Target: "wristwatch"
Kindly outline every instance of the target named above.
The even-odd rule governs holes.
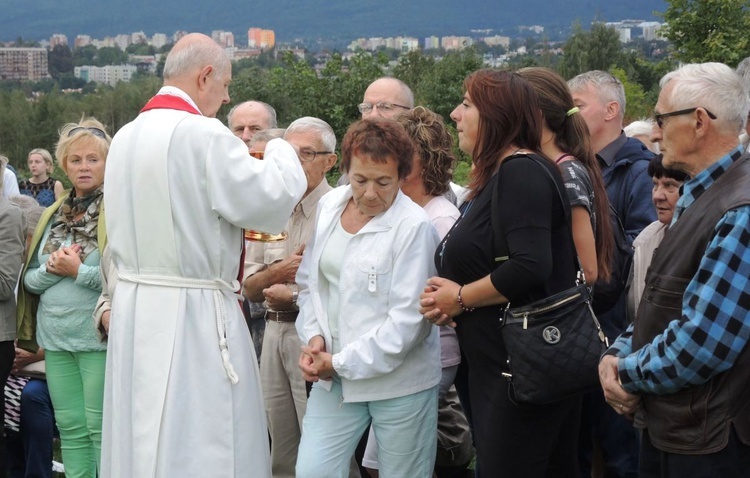
[[[293,288],[291,288],[292,292],[292,304],[296,306],[297,304],[297,303],[299,292]]]

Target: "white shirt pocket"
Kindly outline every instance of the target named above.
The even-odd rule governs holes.
[[[388,293],[390,288],[391,276],[391,266],[390,257],[382,254],[366,254],[357,260],[357,265],[355,277],[355,283],[357,289],[372,295],[382,295]]]

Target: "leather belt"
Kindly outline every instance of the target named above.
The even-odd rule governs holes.
[[[298,311],[278,311],[266,310],[265,319],[278,322],[295,322],[298,315]]]

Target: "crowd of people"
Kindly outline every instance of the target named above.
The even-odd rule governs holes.
[[[259,100],[241,101],[229,111],[226,126],[214,117],[229,98],[232,65],[224,51],[206,35],[188,34],[166,56],[163,86],[134,120],[112,135],[94,117],[61,126],[54,154],[71,190],[55,179],[52,155],[41,147],[28,153],[29,178],[19,181],[0,155],[0,379],[6,386],[0,409],[5,418],[5,442],[0,442],[0,468],[13,477],[51,477],[53,439],[58,436],[67,477],[485,477],[750,477],[750,157],[740,139],[748,126],[750,76],[718,63],[686,64],[663,76],[653,118],[625,125],[624,85],[608,72],[590,71],[567,81],[551,70],[535,66],[514,72],[484,69],[470,73],[452,114],[460,150],[473,160],[468,186],[453,184],[454,141],[441,116],[416,103],[409,86],[388,76],[369,84],[358,107],[362,116],[338,142],[333,129],[321,118],[301,117],[278,129],[275,108]],[[601,387],[546,403],[526,402],[516,396],[502,324],[503,311],[551,297],[583,281],[591,288],[593,308],[610,343],[597,368]],[[343,175],[337,187],[328,184],[327,175],[337,164]]]

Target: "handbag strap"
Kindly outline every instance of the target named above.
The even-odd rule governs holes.
[[[544,159],[535,154],[526,154],[518,153],[507,157],[502,161],[500,169],[498,173],[497,183],[499,184],[503,166],[507,161],[523,157],[531,159],[542,168],[553,184],[557,192],[564,211],[565,223],[570,237],[570,241],[577,271],[576,284],[586,283],[582,265],[576,250],[572,232],[572,217],[570,209],[570,203],[562,193],[559,182],[562,183],[561,177],[555,178],[550,171],[547,166],[543,163]],[[491,206],[491,214],[494,239],[495,253],[507,250],[507,245],[504,240],[504,236],[501,221],[497,220],[498,214],[500,209],[497,184],[494,193],[493,191]],[[503,244],[505,244],[505,248],[503,250]]]

